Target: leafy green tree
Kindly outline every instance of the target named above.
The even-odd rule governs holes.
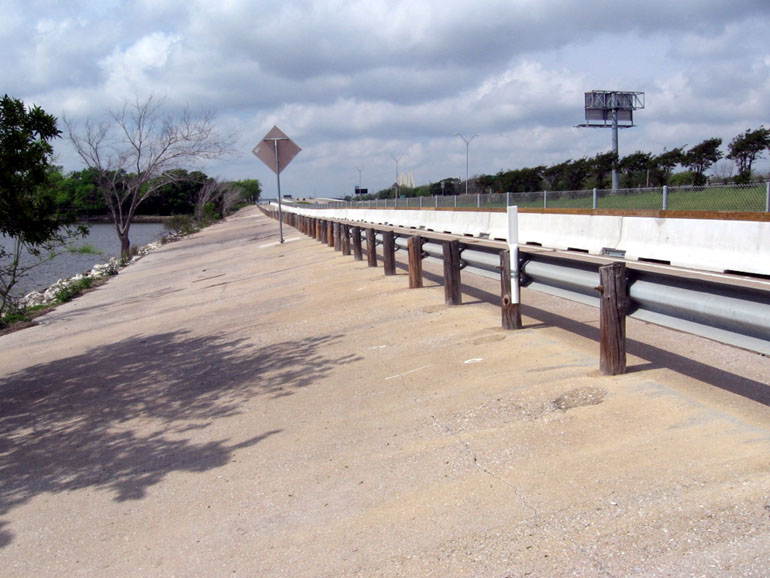
[[[738,171],[736,182],[740,182],[745,183],[751,181],[751,175],[752,165],[755,160],[760,157],[764,150],[770,147],[770,130],[761,125],[759,129],[753,130],[748,129],[742,134],[735,137],[728,146],[728,151],[727,158],[736,162]]]
[[[92,169],[71,172],[66,175],[61,175],[61,169],[57,167],[57,170],[52,173],[51,181],[49,185],[55,192],[58,206],[60,211],[69,211],[81,218],[87,218],[93,216],[102,216],[107,215],[107,209],[102,196],[97,187],[97,175]]]
[[[160,186],[157,193],[147,198],[137,210],[137,214],[169,216],[168,215],[186,214],[190,215],[194,213],[199,190],[210,178],[202,171],[189,171],[182,169],[176,169],[169,172],[171,177]]]
[[[625,187],[630,188],[648,185],[648,176],[652,163],[652,155],[641,151],[637,151],[622,158],[618,163],[618,167],[625,177]]]
[[[603,189],[607,187],[606,179],[612,172],[613,168],[618,161],[617,156],[613,151],[603,153],[599,153],[587,161],[590,173],[594,178],[596,188]]]
[[[258,179],[243,179],[245,180],[233,181],[232,184],[240,189],[241,193],[241,199],[245,201],[255,202],[259,199],[261,192],[261,185]]]
[[[705,174],[706,171],[724,155],[719,149],[722,143],[722,138],[713,138],[707,139],[697,145],[694,146],[685,153],[682,164],[692,170],[694,174],[694,184],[697,186],[705,185],[707,180]]]
[[[53,150],[50,141],[60,136],[56,118],[37,106],[26,108],[21,100],[10,97],[6,94],[0,100],[0,233],[12,239],[12,246],[10,250],[0,248],[0,319],[5,313],[10,301],[10,293],[20,279],[33,265],[22,263],[24,252],[39,255],[42,250],[49,249],[64,241],[65,236],[72,231],[68,227],[73,221],[72,216],[59,213],[57,209],[56,196],[49,186],[53,171],[51,161]]]
[[[668,185],[674,168],[684,162],[684,156],[683,147],[679,147],[668,151],[665,151],[652,159],[652,164],[654,168],[655,180],[657,185]]]

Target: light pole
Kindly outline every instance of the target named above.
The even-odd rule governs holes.
[[[362,181],[362,175],[363,167],[355,167],[359,173],[359,177],[358,194],[360,194],[361,187]]]
[[[455,135],[460,137],[466,144],[466,171],[465,190],[465,194],[468,195],[469,166],[469,146],[472,141],[479,135],[477,134],[473,135],[470,139],[466,139],[462,134],[458,133],[454,133]]]
[[[398,189],[399,167],[399,162],[403,155],[400,155],[397,157],[391,153],[390,156],[395,162],[396,164],[396,176],[394,194],[394,199],[397,198],[398,194]]]

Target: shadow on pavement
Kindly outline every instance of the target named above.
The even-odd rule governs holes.
[[[353,355],[335,358],[325,356],[322,350],[342,337],[333,335],[289,341],[260,348],[239,339],[188,336],[185,332],[171,332],[149,336],[139,336],[96,347],[84,354],[33,366],[0,379],[0,515],[42,493],[54,493],[90,487],[111,490],[117,501],[143,499],[147,489],[173,471],[201,472],[227,464],[234,450],[251,446],[283,430],[262,431],[255,423],[253,436],[233,444],[226,440],[196,443],[189,432],[204,429],[216,419],[239,414],[243,403],[258,395],[270,399],[290,395],[324,377],[334,366],[359,360]],[[0,520],[0,548],[12,542],[12,533],[2,529],[6,523]]]
[[[648,360],[647,364],[627,368],[629,372],[634,372],[664,367],[732,393],[737,394],[770,407],[770,385],[735,374],[637,340],[627,339],[627,353]],[[538,326],[549,326],[558,327],[580,336],[598,343],[600,338],[598,325],[599,313],[597,308],[595,326],[522,303],[522,315],[539,320]],[[462,289],[464,298],[469,296],[481,301],[500,306],[500,296],[473,285],[473,275],[470,281],[464,279]],[[423,276],[443,286],[443,277],[437,273],[423,271]],[[599,351],[597,345],[597,369]]]

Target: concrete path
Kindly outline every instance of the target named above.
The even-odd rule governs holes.
[[[639,322],[628,322],[630,373],[617,377],[598,376],[597,310],[525,291],[524,331],[501,332],[495,282],[476,278],[461,307],[447,308],[431,267],[426,289],[409,290],[405,272],[390,278],[286,227],[287,243],[277,244],[277,224],[250,208],[224,223],[155,251],[101,287],[43,317],[38,326],[0,338],[0,576],[301,577],[384,576],[496,577],[541,576],[766,576],[770,562],[770,359]]]

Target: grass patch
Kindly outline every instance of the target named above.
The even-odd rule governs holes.
[[[89,254],[98,255],[103,253],[101,251],[92,245],[85,244],[80,246],[68,246],[67,251],[71,253],[82,254]]]

